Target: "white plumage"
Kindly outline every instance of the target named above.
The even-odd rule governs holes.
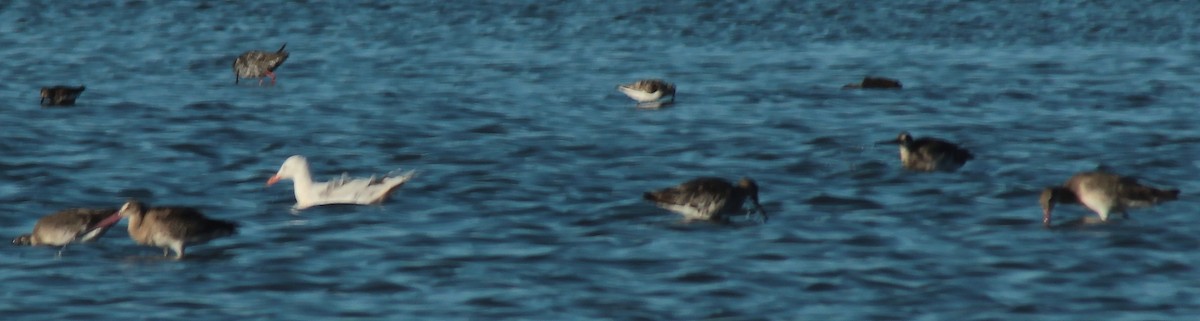
[[[369,178],[352,178],[345,174],[340,178],[326,182],[313,182],[308,163],[305,157],[295,154],[287,159],[275,176],[268,180],[267,185],[271,185],[282,179],[292,179],[296,201],[295,209],[304,209],[313,206],[335,204],[376,204],[384,201],[393,191],[401,186],[414,176],[415,171],[409,171],[399,176],[387,176],[380,178],[373,176]]]

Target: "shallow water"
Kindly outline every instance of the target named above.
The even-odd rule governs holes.
[[[137,246],[118,228],[96,243],[70,246],[59,258],[54,249],[9,247],[0,258],[0,314],[5,320],[92,319],[190,319],[869,320],[1187,320],[1200,313],[1195,195],[1200,116],[1194,112],[1200,59],[1199,6],[1179,2],[1067,1],[1018,5],[957,1],[841,2],[813,1],[697,1],[680,7],[636,1],[384,2],[187,2],[95,1],[77,5],[0,4],[0,67],[8,72],[0,89],[0,234],[27,234],[38,217],[68,207],[113,207],[134,196],[156,205],[195,205],[211,216],[241,222],[241,234],[190,249],[185,261],[162,260],[157,249]],[[1041,188],[1098,165],[1184,191],[1180,200],[1133,213],[1133,222],[1043,230],[1036,198]],[[766,224],[687,224],[640,199],[643,191],[669,186],[697,176],[753,177],[772,219]],[[307,154],[318,179],[416,169],[420,174],[383,205],[320,207],[293,214],[290,186],[262,186],[288,155]],[[899,168],[895,147],[873,145],[902,131],[952,140],[972,150],[978,158],[956,173],[909,173]],[[233,85],[232,60],[245,50],[274,50],[285,41],[291,53],[275,86]],[[678,103],[667,108],[643,111],[613,89],[617,83],[658,76],[679,85]],[[77,107],[46,109],[37,106],[38,86],[86,84]],[[870,74],[900,78],[902,91],[841,91],[840,86]],[[1090,214],[1079,206],[1062,206],[1055,214],[1062,222]]]

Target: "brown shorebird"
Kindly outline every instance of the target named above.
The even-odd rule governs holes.
[[[380,178],[373,177],[367,178],[351,178],[345,175],[338,179],[326,182],[313,182],[308,163],[306,158],[300,155],[294,155],[285,160],[276,175],[267,180],[266,186],[270,186],[285,178],[293,181],[294,194],[297,202],[293,208],[297,210],[319,205],[338,204],[377,204],[383,202],[395,190],[402,186],[415,175],[415,171],[409,171],[399,176],[387,176]]]
[[[85,90],[84,86],[75,87],[63,86],[56,86],[52,87],[45,87],[41,88],[40,93],[41,99],[40,103],[43,105],[56,106],[65,106],[74,105],[76,100],[81,93]]]
[[[1178,189],[1164,190],[1139,184],[1135,178],[1121,176],[1116,174],[1101,172],[1082,172],[1071,177],[1061,186],[1047,187],[1040,195],[1040,203],[1043,209],[1043,224],[1049,226],[1051,222],[1051,213],[1056,203],[1068,204],[1073,203],[1079,203],[1098,214],[1102,221],[1107,221],[1110,213],[1120,213],[1124,219],[1129,217],[1126,209],[1151,206],[1159,203],[1177,199],[1180,192]]]
[[[747,197],[754,205],[755,211],[762,215],[764,223],[769,218],[759,203],[757,183],[748,178],[741,178],[736,186],[723,178],[701,177],[686,182],[676,186],[644,193],[644,199],[654,202],[661,207],[683,215],[686,220],[702,220],[727,221],[730,215],[746,213],[742,208]]]
[[[633,83],[618,85],[617,89],[640,104],[655,102],[664,97],[669,95],[671,98],[669,103],[673,103],[675,99],[676,86],[660,79],[646,79],[644,80],[639,80]]]
[[[117,220],[116,209],[94,209],[76,208],[61,211],[45,216],[37,221],[31,234],[20,235],[11,242],[16,245],[40,246],[38,245],[65,246],[74,242],[90,242],[102,236]]]
[[[859,83],[851,83],[842,87],[842,89],[901,89],[902,85],[898,80],[882,77],[877,77],[867,76]]]
[[[235,73],[235,85],[239,82],[240,78],[260,78],[259,86],[262,86],[263,77],[269,77],[271,80],[271,85],[275,83],[276,77],[274,70],[280,66],[288,58],[289,53],[285,51],[286,43],[276,52],[272,53],[261,51],[249,51],[237,57],[233,65],[233,69]]]
[[[973,159],[973,155],[968,150],[961,148],[954,144],[941,139],[925,137],[926,138],[914,139],[908,132],[901,132],[896,139],[877,142],[877,144],[898,144],[902,166],[906,169],[920,171],[933,171],[937,170],[952,171],[959,169],[969,160]]]
[[[163,248],[164,257],[169,254],[168,250],[173,250],[176,254],[176,259],[182,258],[185,254],[185,247],[202,244],[216,238],[232,235],[236,233],[237,223],[207,218],[197,209],[185,207],[148,207],[136,200],[131,199],[124,204],[119,211],[120,218],[129,217],[128,232],[131,238],[138,244],[159,247]]]

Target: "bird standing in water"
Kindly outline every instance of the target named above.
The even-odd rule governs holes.
[[[78,242],[90,242],[102,236],[116,221],[115,219],[106,220],[104,219],[117,217],[115,209],[94,209],[76,208],[61,211],[45,216],[37,221],[31,233],[19,236],[12,241],[13,245],[36,246],[48,245],[64,247],[71,243]]]
[[[289,53],[285,51],[286,43],[281,47],[277,52],[273,53],[261,51],[249,51],[237,57],[233,65],[233,69],[235,73],[235,84],[239,83],[240,78],[260,78],[259,86],[262,86],[263,77],[269,77],[271,80],[271,85],[275,83],[276,77],[274,70],[278,68],[288,57]]]
[[[208,218],[196,209],[185,207],[148,207],[136,200],[131,199],[124,204],[119,211],[119,218],[129,217],[128,232],[131,238],[138,244],[159,247],[163,248],[164,256],[168,256],[169,250],[176,252],[176,259],[182,258],[185,254],[185,249],[189,246],[202,244],[214,239],[235,234],[238,227],[236,223]]]
[[[1140,184],[1135,178],[1127,177],[1105,172],[1083,172],[1070,177],[1062,186],[1047,187],[1042,191],[1039,201],[1043,209],[1043,224],[1048,227],[1051,223],[1051,214],[1056,203],[1068,204],[1079,203],[1096,213],[1102,221],[1108,221],[1110,213],[1120,213],[1124,218],[1128,218],[1127,208],[1148,207],[1159,203],[1178,199],[1180,191],[1176,189],[1160,189]]]

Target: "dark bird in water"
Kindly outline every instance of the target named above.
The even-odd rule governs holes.
[[[767,220],[768,216],[759,203],[757,183],[748,178],[743,178],[735,185],[724,179],[711,177],[701,177],[686,182],[676,186],[644,193],[643,198],[656,203],[658,206],[683,215],[686,220],[703,220],[726,221],[730,215],[744,214],[743,206],[747,198],[751,201],[756,211],[763,216],[763,222]]]
[[[209,218],[196,209],[187,207],[148,207],[136,200],[131,199],[124,204],[119,211],[118,220],[125,217],[129,217],[128,232],[131,238],[138,244],[163,248],[164,257],[168,255],[168,250],[175,251],[176,259],[184,257],[186,247],[205,243],[214,239],[235,234],[238,227],[237,223]]]
[[[1082,172],[1071,177],[1061,186],[1046,187],[1041,194],[1039,201],[1043,209],[1043,224],[1047,226],[1051,225],[1051,213],[1056,203],[1068,204],[1078,203],[1093,211],[1100,217],[1101,221],[1108,221],[1110,213],[1120,213],[1124,219],[1129,217],[1126,209],[1152,206],[1159,203],[1178,199],[1180,191],[1176,189],[1164,190],[1140,184],[1135,178],[1127,177],[1105,172]]]
[[[973,159],[973,155],[968,150],[961,148],[954,144],[940,139],[927,137],[918,139],[914,139],[908,132],[901,132],[896,139],[877,142],[879,144],[898,144],[902,166],[907,169],[918,171],[953,171],[959,169],[969,160]]]
[[[271,84],[275,84],[276,76],[274,72],[288,58],[289,53],[285,51],[286,43],[276,52],[272,53],[261,51],[249,51],[239,56],[233,64],[233,69],[235,73],[235,84],[239,83],[240,78],[260,78],[259,86],[262,86],[263,77],[269,77],[271,80]]]
[[[76,208],[60,211],[40,218],[35,224],[32,233],[19,236],[11,242],[16,245],[35,246],[47,245],[52,246],[65,246],[74,242],[90,242],[102,236],[116,221],[105,222],[105,218],[112,218],[117,216],[117,209],[94,209]]]
[[[42,105],[57,106],[65,106],[74,105],[76,100],[81,93],[85,90],[84,86],[75,87],[63,86],[56,86],[52,87],[42,87],[40,93],[41,98],[40,102]]]
[[[901,89],[903,85],[899,81],[891,78],[866,76],[860,83],[851,83],[842,87],[842,89]]]

